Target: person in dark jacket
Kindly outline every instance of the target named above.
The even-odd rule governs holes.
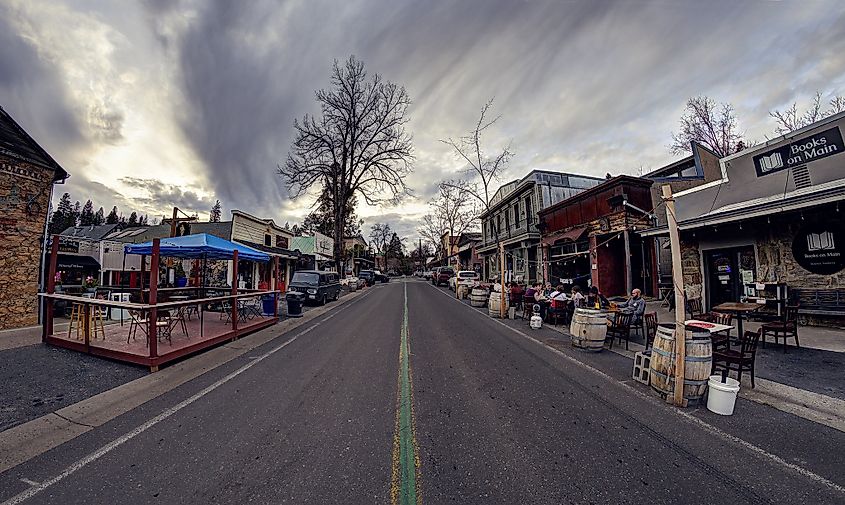
[[[609,303],[607,299],[599,292],[598,286],[593,286],[589,288],[589,293],[586,300],[586,307],[593,309],[604,309],[608,307]]]

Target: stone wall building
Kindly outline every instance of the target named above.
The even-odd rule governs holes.
[[[786,304],[798,304],[802,322],[845,326],[845,154],[842,130],[845,126],[845,113],[839,113],[796,131],[721,159],[719,179],[675,194],[682,253],[682,268],[687,298],[700,298],[707,309],[724,302],[741,300],[755,302],[765,306],[757,312],[780,316]],[[646,234],[666,235],[666,227],[657,227]]]
[[[67,172],[4,110],[0,106],[0,251],[0,330],[37,325],[39,304],[38,295],[41,280],[42,250],[46,232],[46,225],[54,183],[62,183],[68,176]]]

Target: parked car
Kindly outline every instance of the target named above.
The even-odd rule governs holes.
[[[372,286],[376,283],[375,275],[374,271],[370,270],[361,270],[358,275],[359,280],[367,286]]]
[[[472,270],[465,270],[461,271],[458,271],[456,275],[448,280],[449,287],[452,291],[456,291],[456,283],[460,281],[460,284],[469,286],[470,289],[480,282],[480,277],[478,273]]]
[[[425,270],[427,271],[423,271],[422,276],[423,279],[426,280],[430,281],[432,279],[433,275],[433,270]]]
[[[385,283],[389,282],[390,279],[388,275],[383,274],[380,270],[374,270],[375,280],[378,282]]]
[[[303,303],[312,302],[323,305],[330,300],[336,300],[340,297],[341,287],[338,274],[334,272],[328,272],[312,270],[295,271],[290,283],[288,293],[299,293]]]
[[[440,286],[441,284],[449,286],[449,279],[455,275],[453,268],[449,267],[441,267],[437,269],[436,274],[433,279],[433,281],[436,286]]]

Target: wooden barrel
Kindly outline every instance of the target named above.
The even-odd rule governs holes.
[[[501,317],[500,308],[502,301],[502,292],[492,291],[489,297],[488,309],[490,317]],[[505,317],[507,317],[509,306],[509,301],[506,293],[504,297],[504,311]]]
[[[700,402],[705,394],[712,366],[712,344],[709,331],[688,326],[685,331],[686,353],[684,368],[684,390],[683,395],[689,402],[694,404]],[[656,332],[650,366],[650,380],[652,388],[663,396],[673,397],[674,393],[674,368],[675,350],[674,324],[661,324]]]
[[[482,288],[473,288],[470,295],[470,302],[471,306],[476,307],[484,307],[487,303],[488,294],[486,290]]]
[[[461,299],[465,299],[468,295],[469,290],[469,286],[464,284],[459,284],[457,290],[458,288],[458,298]]]
[[[607,331],[607,314],[601,311],[581,308],[577,308],[574,313],[570,327],[572,345],[577,348],[590,352],[598,352],[602,351]]]

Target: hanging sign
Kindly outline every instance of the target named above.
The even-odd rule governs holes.
[[[845,144],[838,126],[826,130],[754,156],[753,160],[757,175],[759,177],[800,165],[815,161],[830,156],[841,153],[845,150]]]
[[[824,224],[814,224],[803,227],[796,235],[793,241],[792,250],[794,258],[801,267],[812,273],[824,275],[834,274],[845,268],[845,234],[841,226],[830,223]]]

